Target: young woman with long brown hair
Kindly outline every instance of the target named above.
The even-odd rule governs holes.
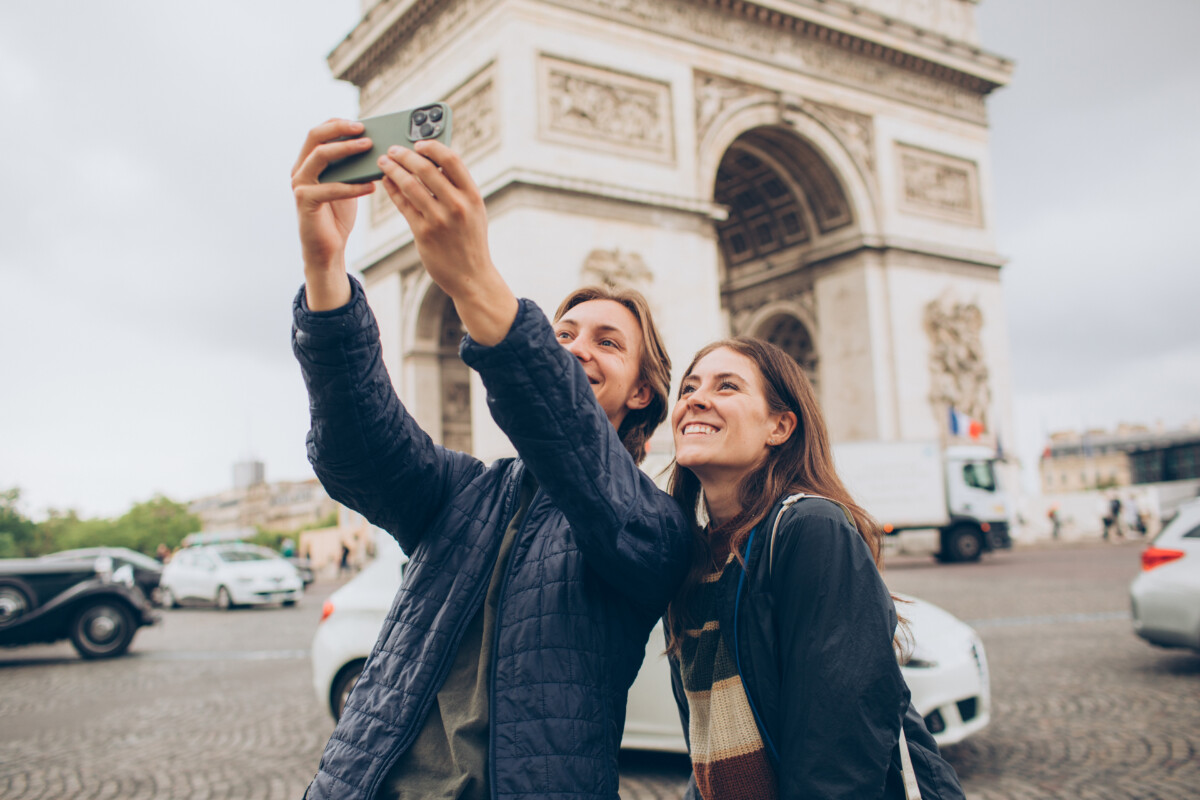
[[[691,572],[667,613],[667,640],[674,687],[692,758],[694,784],[689,794],[709,800],[770,800],[774,798],[903,798],[918,787],[929,800],[963,797],[959,782],[911,705],[894,649],[898,615],[880,575],[881,533],[869,515],[854,502],[836,474],[824,421],[810,383],[794,360],[777,347],[760,340],[738,337],[702,348],[684,374],[671,419],[677,456],[670,488],[698,535]]]

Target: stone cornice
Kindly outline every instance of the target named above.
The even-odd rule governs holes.
[[[1009,82],[1014,62],[979,48],[860,7],[847,0],[657,0],[649,5],[627,0],[539,0],[545,3],[617,19],[640,18],[653,24],[655,17],[667,13],[687,13],[687,7],[707,8],[730,13],[739,22],[765,26],[944,81],[982,96]],[[474,0],[465,3],[430,0],[380,0],[327,58],[334,77],[361,86],[409,42],[421,25],[440,13],[454,13],[464,20],[501,0]]]
[[[1013,70],[1013,61],[968,42],[963,42],[866,8],[846,0],[701,0],[705,5],[735,8],[744,17],[770,21],[823,40],[833,41],[848,49],[873,55],[893,64],[942,78],[985,93],[1008,83]]]

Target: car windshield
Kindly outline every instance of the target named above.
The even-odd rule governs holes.
[[[263,561],[270,560],[271,556],[256,550],[244,549],[233,550],[217,551],[216,553],[217,557],[226,562],[244,562]]]

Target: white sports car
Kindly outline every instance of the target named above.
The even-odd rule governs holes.
[[[936,606],[911,597],[902,598],[911,601],[903,606],[900,613],[908,619],[914,644],[910,658],[900,667],[912,692],[912,701],[940,745],[956,743],[986,726],[990,720],[990,686],[985,652],[978,636],[969,626]],[[400,581],[405,558],[392,538],[381,532],[377,536],[377,558],[360,573],[328,598],[312,646],[313,681],[317,698],[337,718],[375,642]],[[670,684],[660,623],[649,637],[644,664],[629,693],[623,748],[687,752]]]

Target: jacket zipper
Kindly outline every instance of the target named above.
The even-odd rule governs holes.
[[[384,762],[384,766],[369,786],[366,794],[366,798],[375,798],[383,781],[397,760],[411,745],[420,731],[421,726],[438,691],[444,683],[450,662],[450,649],[448,648],[437,668],[436,674],[441,678],[433,684],[437,686],[424,699],[416,718],[423,721],[411,729],[406,737],[400,741]],[[503,519],[511,519],[513,513],[515,500],[519,497],[519,491],[524,479],[525,468],[523,462],[518,460],[514,472],[516,479],[508,489],[504,502],[504,512]],[[472,619],[472,615],[465,615],[455,628],[453,641],[460,642],[463,632]],[[472,608],[481,594],[485,595],[491,580],[489,571],[487,579],[482,581],[471,602]],[[489,759],[494,745],[491,741],[491,715],[495,697],[489,691]],[[493,648],[493,657],[492,671],[494,680],[495,664],[495,653]],[[494,788],[490,792],[494,799]],[[507,583],[507,569],[504,583]]]
[[[519,546],[530,515],[542,491],[540,481],[538,487],[531,499],[516,533],[504,571],[497,602],[489,678],[488,696],[489,702],[488,735],[489,740],[488,753],[488,773],[489,795],[493,800],[497,800],[496,785],[495,732],[496,678],[499,649],[498,643],[502,620],[503,603],[515,559],[516,550]],[[517,484],[518,493],[524,481],[524,468]],[[507,518],[511,519],[511,508]]]

